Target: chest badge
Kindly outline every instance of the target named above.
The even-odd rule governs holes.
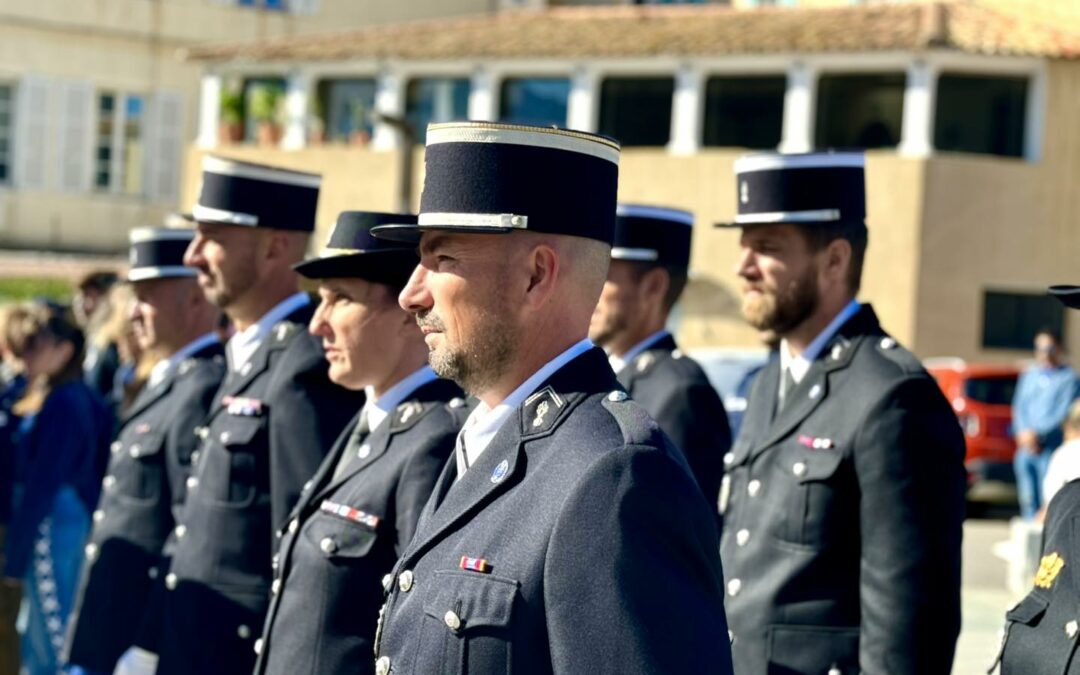
[[[325,499],[320,505],[320,511],[354,522],[361,524],[373,529],[377,528],[380,521],[379,517],[351,507],[347,505],[333,502]]]
[[[459,566],[461,570],[472,571],[480,573],[488,573],[491,571],[491,567],[489,563],[486,559],[473,557],[463,556],[460,561]]]
[[[833,440],[828,438],[819,438],[801,435],[798,438],[799,444],[812,449],[831,449],[835,448],[835,444]]]
[[[506,477],[509,471],[509,465],[508,460],[504,459],[496,466],[491,475],[491,483],[497,484],[503,481]]]
[[[550,408],[548,401],[544,400],[539,404],[536,410],[536,415],[532,423],[532,427],[539,427],[544,423],[544,419]]]
[[[229,415],[255,417],[262,415],[264,406],[263,402],[257,399],[241,397],[226,396],[221,401],[226,408]]]
[[[1034,582],[1035,586],[1044,589],[1050,589],[1062,569],[1065,565],[1065,560],[1058,553],[1054,552],[1047,555],[1042,558]]]

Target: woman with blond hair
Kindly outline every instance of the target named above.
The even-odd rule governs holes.
[[[66,314],[44,306],[32,306],[6,331],[9,348],[21,362],[28,384],[24,395],[13,408],[21,419],[15,454],[16,499],[6,541],[3,581],[11,585],[21,580],[28,610],[22,645],[23,673],[55,674],[60,666],[65,630],[83,558],[83,544],[90,527],[90,514],[96,505],[114,424],[112,416],[100,397],[83,382],[82,364],[84,347],[83,334]]]

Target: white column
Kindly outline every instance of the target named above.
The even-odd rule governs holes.
[[[936,104],[936,90],[937,72],[936,67],[921,59],[916,59],[907,69],[905,92],[904,96],[901,139],[898,149],[900,155],[914,157],[926,157],[933,153],[933,139]]]
[[[285,127],[281,144],[282,148],[291,150],[300,149],[306,146],[307,142],[308,114],[310,109],[309,102],[311,95],[314,81],[307,71],[297,70],[290,73],[287,81],[285,101]]]
[[[480,67],[472,75],[468,105],[468,116],[470,120],[493,121],[498,118],[498,79],[486,68]]]
[[[212,149],[217,147],[220,118],[221,98],[223,83],[223,79],[219,74],[207,73],[202,76],[200,89],[197,146],[201,149]]]
[[[581,66],[575,72],[572,78],[571,87],[568,99],[567,119],[566,123],[568,128],[588,132],[595,132],[598,126],[599,90],[600,74],[587,66]]]
[[[817,70],[803,63],[795,62],[788,72],[784,106],[783,130],[780,151],[786,153],[807,152],[813,150],[816,101]]]
[[[388,117],[399,118],[405,115],[405,103],[406,85],[405,78],[398,72],[391,70],[385,70],[378,76],[375,100],[375,109],[377,113]],[[377,122],[374,127],[372,143],[372,149],[379,151],[387,151],[396,149],[399,145],[399,135],[393,126],[382,122]]]
[[[703,135],[704,99],[703,101],[704,76],[700,69],[685,63],[676,74],[670,137],[668,148],[669,153],[680,155],[691,155],[699,150]]]

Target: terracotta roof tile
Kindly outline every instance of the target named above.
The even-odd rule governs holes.
[[[990,55],[1019,55],[1072,58],[1080,54],[1080,31],[1071,31],[969,2],[943,2],[826,8],[736,10],[719,6],[565,8],[511,12],[476,17],[396,24],[325,35],[298,37],[261,42],[199,46],[184,51],[185,58],[204,61],[267,60],[307,61],[388,58],[414,60],[508,58],[576,58],[727,55],[742,54],[906,51],[935,48]]]

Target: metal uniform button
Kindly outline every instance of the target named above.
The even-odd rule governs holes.
[[[253,646],[254,651],[256,655],[261,655],[262,650],[263,646],[263,639],[259,637],[255,642]]]
[[[194,450],[191,455],[191,466],[197,465],[200,454],[200,450]]]
[[[175,531],[176,537],[181,540],[186,534],[186,526],[182,524],[176,526]]]
[[[885,337],[880,341],[880,345],[881,349],[887,350],[895,348],[897,346],[897,342],[893,338]]]
[[[118,454],[123,448],[123,444],[119,441],[114,441],[110,446],[110,450],[112,454]]]
[[[147,572],[149,578],[153,580],[159,576],[159,571],[157,567],[150,567]]]
[[[456,631],[460,629],[461,625],[461,621],[458,615],[452,611],[448,611],[444,616],[444,622],[452,631]]]
[[[388,675],[390,671],[390,658],[383,656],[376,660],[375,669],[376,675]]]
[[[332,554],[336,552],[338,548],[337,543],[330,537],[324,537],[320,542],[320,547],[323,552],[327,554]]]
[[[295,534],[299,528],[299,524],[298,520],[294,518],[294,519],[289,522],[288,529],[289,534]]]
[[[358,448],[357,454],[358,458],[363,459],[367,458],[371,452],[371,446],[365,443]]]
[[[280,555],[279,553],[275,553],[272,558],[272,566],[273,570],[277,570],[279,566],[279,559]]]
[[[725,466],[731,466],[733,463],[735,458],[733,452],[726,452],[723,457],[723,462]]]
[[[838,667],[834,665],[829,669],[828,674],[829,675],[842,675],[842,673]]]
[[[140,456],[141,450],[141,446],[138,444],[133,444],[129,450],[129,454],[132,458],[136,458]]]
[[[194,476],[189,476],[186,481],[186,486],[189,490],[193,490],[197,487],[199,483],[198,478]]]
[[[760,480],[754,479],[749,482],[747,486],[747,492],[750,497],[755,497],[760,491],[762,485]]]
[[[1065,631],[1067,636],[1071,639],[1075,638],[1077,634],[1080,629],[1080,624],[1075,620],[1070,620],[1065,626]]]
[[[393,574],[386,574],[382,579],[382,584],[384,591],[389,592],[393,582]]]
[[[620,402],[624,401],[628,399],[628,395],[625,391],[617,390],[611,392],[607,397],[609,401],[614,402]]]
[[[177,587],[178,581],[177,574],[171,573],[166,576],[165,581],[166,588],[171,591]]]
[[[745,529],[740,529],[736,534],[736,541],[738,546],[744,546],[749,541],[750,535],[749,530]]]
[[[238,637],[245,640],[250,638],[251,634],[250,628],[246,625],[241,624],[237,629],[237,633]]]
[[[740,592],[742,584],[741,579],[735,578],[728,581],[727,588],[728,594],[732,597],[736,596]]]
[[[116,478],[112,475],[108,475],[103,478],[102,485],[105,490],[111,490],[114,486],[116,482]]]
[[[104,520],[105,516],[105,512],[100,509],[93,511],[92,519],[95,523],[99,523]]]
[[[281,579],[274,579],[271,586],[271,593],[276,596],[280,593],[281,587]]]
[[[98,548],[96,544],[91,543],[86,545],[85,549],[84,549],[86,557],[88,561],[92,562],[97,558]]]
[[[413,586],[414,579],[413,572],[406,570],[401,573],[398,579],[398,583],[399,589],[403,592],[409,592]]]
[[[805,463],[801,462],[796,462],[792,468],[794,475],[800,477],[804,475],[807,471],[807,467]]]
[[[309,491],[313,485],[313,480],[309,480],[304,483],[302,490],[305,492]]]
[[[227,444],[231,436],[228,431],[224,431],[220,434],[219,439],[222,444]]]

